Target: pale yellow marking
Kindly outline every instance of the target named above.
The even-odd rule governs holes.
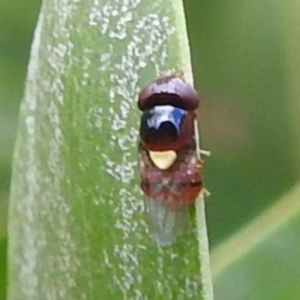
[[[149,151],[149,154],[152,161],[155,165],[155,166],[161,170],[165,170],[171,167],[175,161],[177,157],[177,156],[176,152],[172,150],[167,150],[169,151],[160,151],[162,152],[156,151]]]

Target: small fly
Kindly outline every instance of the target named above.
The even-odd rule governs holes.
[[[195,136],[195,123],[197,115],[196,111],[199,105],[199,96],[196,90],[185,81],[182,74],[176,74],[169,76],[160,77],[142,90],[138,99],[138,107],[142,112],[140,123],[140,132],[139,145],[141,188],[146,197],[146,209],[150,230],[156,242],[162,246],[171,245],[182,232],[185,226],[189,212],[190,205],[194,203],[200,192],[204,190],[202,172],[204,164],[198,159]]]

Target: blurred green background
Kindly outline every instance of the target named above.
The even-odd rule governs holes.
[[[19,105],[23,95],[29,52],[35,25],[37,18],[40,1],[36,0],[17,1],[1,0],[0,3],[0,300],[5,299],[6,273],[6,260],[7,232],[6,228],[7,214],[7,206],[9,195],[9,188],[11,172],[11,163],[13,147],[15,138]]]
[[[299,142],[296,137],[300,135],[299,123],[295,117],[299,105],[295,96],[296,74],[290,59],[298,45],[291,41],[289,22],[289,12],[293,10],[292,1],[283,2],[262,0],[258,1],[205,1],[185,1],[185,4],[195,77],[195,83],[202,95],[202,104],[200,110],[200,121],[202,137],[202,148],[212,150],[213,156],[206,159],[205,179],[207,188],[213,193],[207,201],[207,214],[210,240],[212,249],[223,242],[240,228],[269,207],[294,185],[299,177]],[[0,4],[0,299],[4,299],[5,291],[5,264],[7,205],[9,194],[10,170],[13,145],[15,137],[19,103],[22,98],[30,47],[41,1],[33,0],[14,1],[2,0]]]

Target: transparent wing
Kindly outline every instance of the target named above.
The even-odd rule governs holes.
[[[160,197],[155,199],[150,198],[146,199],[146,209],[150,231],[154,239],[159,245],[163,246],[167,246],[173,244],[177,238],[183,231],[186,225],[188,219],[189,211],[189,207],[187,206],[174,210],[170,209],[166,204],[165,199]]]
[[[175,242],[177,238],[184,230],[188,221],[190,204],[195,198],[199,191],[199,187],[194,187],[190,184],[195,181],[199,181],[199,178],[194,176],[195,172],[193,169],[185,169],[188,167],[183,163],[179,162],[173,170],[163,171],[155,167],[150,161],[146,152],[140,149],[140,169],[141,187],[144,193],[145,201],[145,205],[149,228],[154,239],[159,245],[164,246],[170,245]]]

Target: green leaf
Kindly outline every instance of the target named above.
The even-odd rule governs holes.
[[[0,263],[1,267],[0,274],[0,299],[5,299],[6,293],[6,288],[7,284],[6,279],[6,271],[5,273],[7,262],[6,256],[7,248],[7,239],[6,237],[0,239]]]
[[[0,240],[7,236],[7,217],[8,199],[8,194],[6,193],[0,193]]]
[[[137,141],[139,114],[136,106],[137,94],[141,88],[163,72],[184,71],[187,79],[192,83],[190,58],[182,4],[181,0],[149,1],[118,1],[114,0],[100,1],[65,0],[60,2],[44,1],[41,11],[33,43],[24,102],[22,103],[18,136],[14,156],[9,223],[9,284],[8,299],[42,299],[46,296],[55,299],[150,299],[213,299],[212,293],[203,199],[197,202],[197,231],[195,222],[191,222],[185,234],[172,247],[160,248],[150,239],[143,212],[143,201],[135,170],[137,166]]]
[[[300,186],[298,185],[261,216],[255,220],[250,224],[212,252],[212,264],[214,276],[214,282],[216,298],[224,300],[228,299],[232,300],[239,299],[250,300],[254,299],[261,300],[294,300],[299,299],[300,293],[300,271],[299,266],[300,254],[299,250],[300,246],[299,232],[300,220]]]
[[[255,197],[242,207],[250,211],[255,207],[255,202],[264,203],[267,198],[259,188],[259,184],[274,195],[270,206],[262,215],[257,217],[249,224],[212,251],[212,266],[216,299],[271,300],[293,300],[300,299],[300,270],[299,266],[300,252],[299,228],[300,224],[299,145],[299,75],[298,61],[299,51],[298,33],[296,29],[299,22],[299,3],[295,1],[289,1],[284,3],[280,1],[270,2],[265,1],[269,8],[274,8],[273,14],[269,9],[263,9],[260,2],[261,21],[274,18],[279,26],[268,29],[268,34],[257,34],[256,25],[263,27],[260,22],[255,22],[241,13],[241,17],[250,22],[249,30],[255,30],[256,36],[267,42],[268,50],[271,44],[267,39],[272,36],[272,30],[276,33],[280,47],[280,52],[282,71],[275,72],[268,68],[258,67],[260,75],[263,69],[274,73],[264,77],[272,80],[277,79],[275,73],[283,76],[282,80],[274,81],[269,87],[263,82],[265,90],[275,89],[282,83],[284,88],[282,95],[277,91],[273,98],[279,100],[281,104],[266,98],[262,92],[264,100],[256,101],[255,106],[263,117],[261,123],[257,122],[260,129],[270,126],[269,134],[263,133],[264,137],[271,136],[275,132],[278,145],[268,148],[261,139],[257,139],[259,155],[250,149],[251,156],[258,161],[257,168],[250,163],[250,169],[257,174],[258,184],[251,184],[251,180],[246,180],[245,184],[255,193]],[[263,43],[255,45],[261,54],[255,57],[268,61],[263,49]],[[235,207],[228,211],[241,217],[241,210]],[[292,184],[298,181],[283,197],[277,198],[283,191],[287,191]],[[245,201],[245,191],[241,199],[235,198],[234,207],[240,201]],[[273,106],[280,110],[280,116],[275,117]],[[272,164],[274,169],[265,168],[265,162]],[[261,103],[268,105],[268,109],[263,110]],[[255,44],[250,39],[246,47]],[[285,124],[281,123],[280,127],[275,127],[286,118]],[[253,67],[257,69],[258,64],[252,62]],[[246,164],[242,164],[243,172],[245,171]],[[247,36],[246,31],[241,31],[243,35]],[[253,89],[252,82],[247,86]],[[269,172],[268,176],[263,175],[265,171]],[[234,84],[239,85],[238,81],[233,80]],[[267,142],[273,138],[265,138]],[[282,138],[276,133],[281,132]],[[271,65],[276,65],[275,59]],[[253,117],[251,122],[256,123]],[[284,155],[280,152],[285,151]],[[272,161],[275,157],[276,162]]]

